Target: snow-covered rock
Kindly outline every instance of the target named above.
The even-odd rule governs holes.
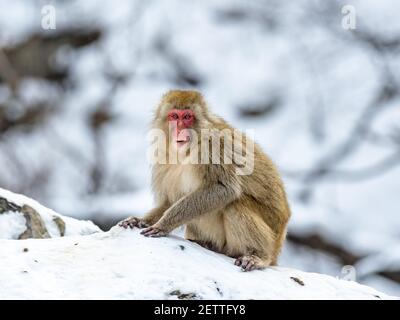
[[[45,207],[33,200],[23,195],[13,193],[7,190],[0,188],[0,239],[10,239],[45,238],[76,235],[86,235],[101,231],[97,226],[90,221],[80,221],[69,217],[61,216],[52,210]]]

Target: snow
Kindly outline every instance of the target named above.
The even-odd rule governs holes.
[[[163,238],[147,238],[141,235],[138,229],[126,230],[116,226],[108,232],[98,233],[91,235],[39,240],[0,240],[0,259],[8,264],[0,264],[0,299],[177,299],[169,293],[178,290],[183,294],[194,293],[198,299],[391,299],[395,298],[363,285],[325,275],[303,272],[293,269],[278,267],[273,267],[263,271],[243,272],[233,264],[234,259],[206,250],[198,245],[175,236]],[[296,278],[303,282],[304,286],[290,278]]]
[[[36,201],[25,196],[11,192],[7,190],[0,188],[0,198],[4,198],[8,201],[21,207],[26,204],[39,213],[51,237],[60,237],[60,232],[54,221],[54,217],[60,217],[65,223],[65,236],[78,235],[85,235],[95,233],[101,231],[92,221],[82,221],[72,218],[60,215],[52,210],[45,207]],[[9,211],[2,214],[0,214],[0,239],[18,239],[18,236],[25,231],[26,227],[25,225],[26,221],[22,213]]]
[[[26,228],[25,223],[27,222],[26,221],[22,213],[9,212],[5,212],[7,213],[0,214],[0,238],[3,239],[18,239],[18,236],[24,232]]]
[[[197,299],[396,299],[372,288],[357,283],[315,273],[308,273],[285,267],[272,267],[261,271],[243,272],[233,264],[234,259],[205,249],[174,234],[163,238],[147,238],[141,235],[139,229],[125,230],[117,225],[107,232],[101,232],[89,222],[80,221],[59,215],[53,211],[26,197],[0,189],[0,195],[19,205],[28,204],[38,211],[44,219],[57,214],[67,223],[68,236],[48,239],[0,240],[0,261],[8,261],[0,265],[0,299],[177,299],[180,294],[190,294]],[[22,222],[20,214],[6,214],[7,218],[0,221],[2,238],[8,234],[3,231],[8,227],[18,229]],[[89,229],[95,233],[87,234]]]

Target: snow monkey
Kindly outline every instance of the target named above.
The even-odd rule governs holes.
[[[119,225],[125,228],[143,228],[141,234],[148,237],[158,237],[166,235],[179,226],[185,225],[185,238],[217,252],[236,258],[235,264],[245,271],[264,268],[271,265],[275,265],[286,235],[287,224],[290,216],[290,211],[283,184],[276,168],[267,155],[248,137],[239,143],[243,147],[252,144],[254,164],[250,174],[238,174],[237,169],[241,166],[234,156],[225,156],[233,149],[222,146],[231,145],[234,129],[221,118],[210,112],[200,92],[185,90],[173,90],[164,95],[156,110],[152,125],[153,129],[161,129],[169,139],[165,150],[176,150],[183,157],[187,156],[188,147],[203,145],[196,150],[202,159],[196,164],[183,161],[158,163],[153,164],[152,173],[152,185],[157,205],[142,218],[132,217],[123,220]],[[217,140],[220,144],[217,159],[210,159],[215,152],[210,152]],[[219,139],[214,139],[214,135],[219,132],[224,132]],[[211,129],[211,134],[205,135],[200,133]]]

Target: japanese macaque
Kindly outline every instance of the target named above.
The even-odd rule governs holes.
[[[264,268],[271,265],[275,265],[286,235],[287,224],[290,216],[290,211],[283,184],[275,166],[262,149],[248,137],[244,141],[235,139],[235,130],[221,118],[210,112],[201,94],[195,91],[174,90],[165,94],[156,110],[152,127],[163,131],[168,138],[163,151],[167,151],[169,161],[154,164],[152,170],[152,185],[157,206],[142,218],[130,217],[119,223],[124,228],[143,228],[141,233],[148,237],[158,237],[166,235],[179,226],[185,225],[185,238],[217,252],[236,258],[234,263],[245,271]],[[236,155],[251,150],[253,162],[249,170],[240,171],[244,165]],[[200,159],[197,164],[188,161],[189,148]],[[176,151],[181,159],[173,163],[171,154]],[[216,143],[220,143],[220,148],[214,148]],[[213,139],[220,131],[219,139]]]

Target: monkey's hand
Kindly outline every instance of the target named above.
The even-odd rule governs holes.
[[[127,229],[128,227],[133,229],[134,227],[141,228],[146,228],[150,226],[143,220],[135,217],[130,217],[126,219],[119,223],[119,226],[124,228]]]
[[[161,237],[165,236],[170,232],[161,229],[155,225],[152,226],[147,228],[142,231],[141,230],[141,234],[147,237]]]

